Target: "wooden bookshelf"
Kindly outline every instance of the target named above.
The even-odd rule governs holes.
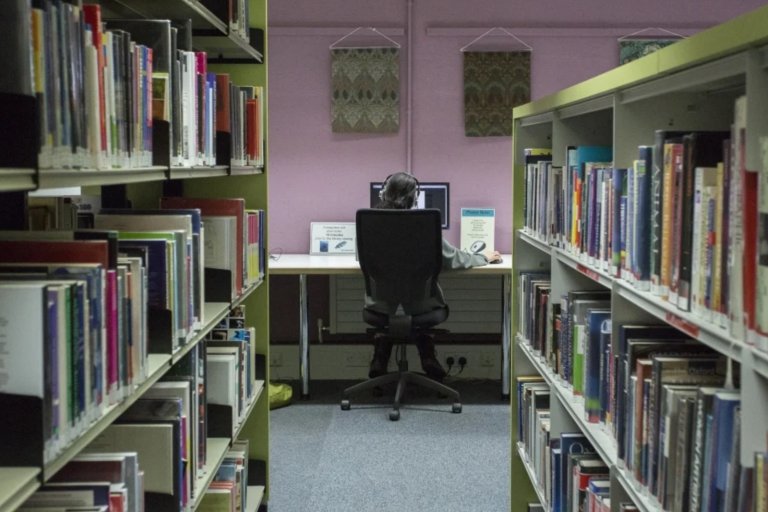
[[[0,468],[0,510],[14,510],[20,506],[38,489],[40,484],[39,480],[40,472],[39,468]]]
[[[764,405],[768,396],[768,353],[720,325],[715,316],[686,311],[627,280],[613,275],[603,265],[546,242],[525,225],[525,148],[552,148],[552,166],[566,166],[566,146],[606,145],[612,148],[614,168],[631,167],[641,145],[654,145],[654,130],[729,130],[734,120],[734,100],[743,95],[747,97],[746,167],[756,172],[763,168],[759,137],[768,135],[768,20],[768,8],[763,7],[627,64],[533,102],[514,109],[512,219],[517,236],[513,238],[513,289],[518,289],[520,271],[551,270],[551,297],[559,297],[568,291],[579,289],[610,289],[614,354],[616,347],[616,325],[637,323],[669,325],[740,365],[741,384],[741,465],[752,468],[754,451],[765,451],[768,408]],[[571,388],[519,334],[517,324],[513,320],[512,335],[518,338],[511,357],[514,375],[540,374],[550,389],[550,416],[552,436],[571,429],[582,432],[611,470],[611,510],[617,510],[621,501],[632,501],[642,512],[661,512],[660,501],[630,475],[617,455],[617,443],[609,426],[587,422],[582,398],[574,395]],[[526,497],[538,486],[522,451],[512,454],[512,511],[525,511]],[[512,404],[512,442],[517,443],[517,395]],[[520,316],[520,296],[513,293],[512,315]]]
[[[247,501],[246,505],[245,512],[256,512],[261,505],[265,494],[265,486],[253,486],[249,485],[248,488]]]

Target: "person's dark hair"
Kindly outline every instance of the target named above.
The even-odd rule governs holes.
[[[379,196],[380,201],[377,207],[384,209],[409,209],[415,207],[419,191],[419,183],[417,179],[410,174],[403,172],[399,172],[388,176],[384,183]]]

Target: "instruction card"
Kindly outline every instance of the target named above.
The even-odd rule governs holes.
[[[310,237],[310,254],[355,254],[356,250],[356,231],[354,222],[311,222]]]
[[[480,253],[485,250],[494,250],[495,216],[495,209],[491,208],[461,208],[460,236],[460,248],[473,253]]]

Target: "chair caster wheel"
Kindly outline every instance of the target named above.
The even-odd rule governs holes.
[[[454,402],[452,406],[452,412],[457,414],[462,412],[462,404],[458,402]]]
[[[341,409],[342,410],[350,410],[350,404],[349,400],[344,399],[343,401],[342,399],[340,405]]]
[[[392,421],[398,421],[400,418],[400,414],[399,410],[393,410],[389,412],[389,419]]]

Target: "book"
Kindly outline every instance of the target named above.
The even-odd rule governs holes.
[[[655,130],[651,176],[650,225],[650,259],[651,293],[667,297],[662,285],[665,239],[669,251],[670,235],[670,227],[673,193],[671,175],[671,151],[671,138],[679,139],[685,132],[663,130]],[[668,253],[666,264],[668,265]]]
[[[757,276],[755,318],[756,341],[759,348],[764,351],[768,351],[768,137],[762,137],[760,141],[762,155],[760,171],[758,177],[758,187],[759,195],[758,199],[757,246],[758,250],[757,257]]]
[[[693,252],[693,227],[694,223],[693,214],[694,202],[695,168],[700,167],[712,167],[722,160],[722,141],[730,136],[729,132],[692,132],[683,137],[683,163],[681,187],[677,194],[681,210],[681,235],[679,243],[680,250],[677,256],[679,262],[678,307],[683,310],[690,310]]]
[[[650,492],[656,493],[658,484],[657,475],[657,456],[660,423],[661,390],[664,383],[674,384],[721,385],[725,382],[726,366],[725,358],[717,355],[696,354],[689,354],[684,356],[657,356],[653,358],[649,403],[649,426],[650,432],[648,484]]]
[[[652,200],[651,196],[653,165],[653,146],[638,146],[638,158],[634,164],[634,172],[635,190],[633,199],[635,203],[633,221],[632,226],[635,232],[633,236],[633,265],[632,269],[635,285],[638,289],[646,291],[651,289],[651,254],[652,250],[651,241],[652,219],[651,204]]]
[[[235,216],[236,220],[235,248],[236,252],[235,271],[235,288],[230,296],[224,300],[228,301],[237,296],[242,290],[244,279],[245,247],[244,243],[246,230],[245,217],[245,203],[244,199],[211,198],[163,197],[161,201],[161,208],[181,209],[188,208],[194,208],[199,209],[204,217],[213,216]],[[205,300],[212,300],[211,294],[215,291],[210,287],[216,284],[207,281],[205,286],[207,295]]]

